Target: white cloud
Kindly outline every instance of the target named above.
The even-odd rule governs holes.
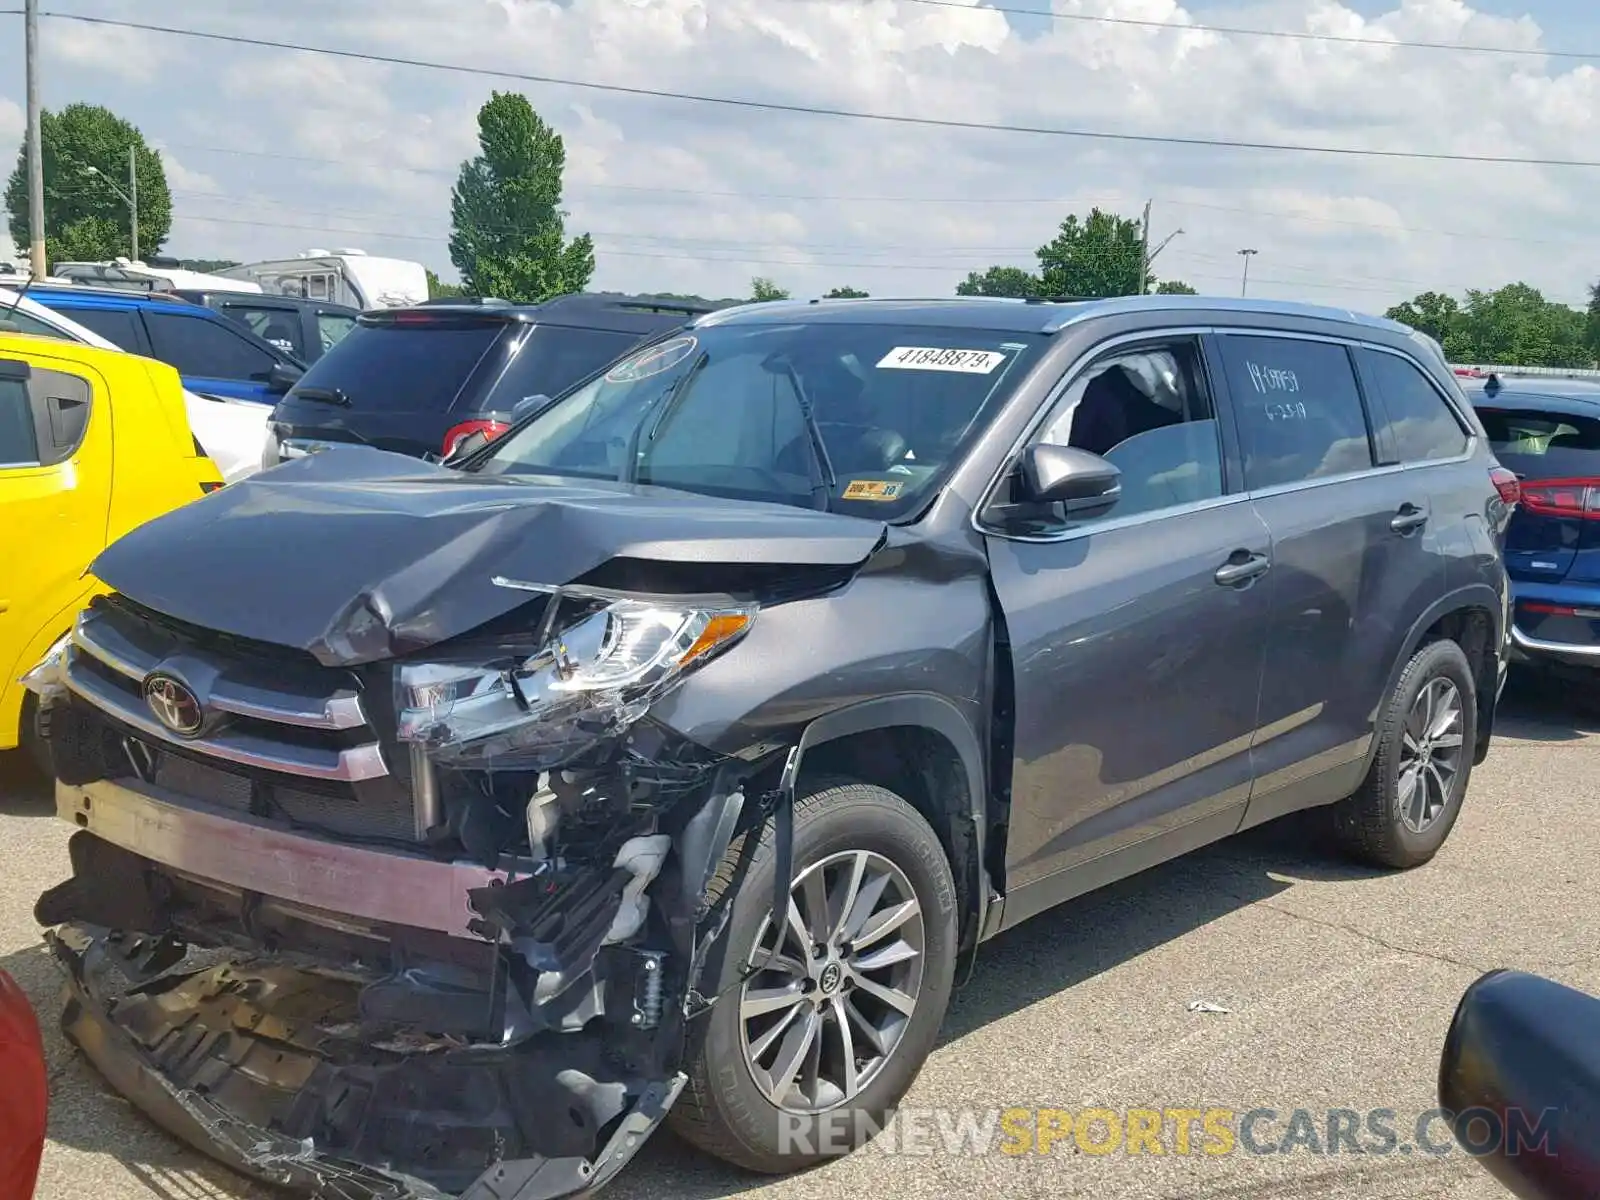
[[[448,195],[456,167],[475,151],[475,111],[492,90],[522,90],[567,139],[571,231],[595,233],[600,286],[742,295],[752,274],[769,275],[804,295],[847,283],[879,293],[947,294],[966,271],[999,262],[1027,265],[1064,216],[1098,203],[1133,217],[1153,197],[1155,239],[1183,227],[1158,260],[1158,274],[1224,293],[1236,291],[1241,246],[1254,248],[1252,291],[1380,309],[1424,288],[1490,287],[1520,278],[1574,303],[1600,270],[1591,196],[1599,170],[1276,153],[937,128],[732,107],[142,35],[121,42],[61,21],[44,24],[51,56],[163,59],[127,88],[128,66],[46,80],[51,105],[79,98],[112,105],[167,148],[179,216],[169,251],[260,258],[314,245],[347,244],[421,259],[448,276]],[[1441,52],[1392,45],[1410,39],[1537,49],[1558,0],[1504,0],[1500,15],[1448,0],[1262,0],[1227,16],[1172,0],[1052,0],[1058,14],[1163,23],[1165,28],[1071,19],[1010,21],[992,8],[862,0],[414,0],[401,7],[373,0],[283,0],[267,9],[168,0],[161,22],[563,79],[954,121],[1373,149],[1574,159],[1600,157],[1600,70],[1571,60]],[[1253,37],[1193,28],[1213,23],[1382,40],[1384,46]],[[20,93],[21,64],[0,51],[0,139]],[[81,11],[139,20],[134,0],[83,0]]]

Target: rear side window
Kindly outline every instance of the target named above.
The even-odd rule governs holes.
[[[1382,412],[1394,460],[1404,464],[1454,458],[1466,452],[1468,435],[1444,397],[1415,364],[1397,355],[1362,348],[1357,351],[1365,377],[1377,395],[1380,407],[1374,414],[1375,423]],[[1384,428],[1379,428],[1377,441],[1380,446],[1385,446]]]
[[[1218,339],[1238,425],[1246,489],[1257,490],[1369,469],[1374,463],[1367,421],[1348,350],[1337,343],[1247,335],[1223,335]]]
[[[1551,410],[1529,409],[1500,409],[1483,406],[1477,409],[1495,455],[1500,463],[1526,480],[1577,479],[1600,479],[1600,419]]]
[[[304,357],[304,350],[301,320],[298,310],[274,306],[254,305],[230,301],[223,306],[224,314],[241,323],[259,337],[289,354]]]
[[[76,340],[62,330],[28,313],[22,311],[0,310],[0,321],[14,325],[17,331],[29,335],[49,337],[64,340]]]
[[[497,322],[384,324],[358,325],[326,353],[306,373],[298,387],[337,390],[347,397],[352,411],[440,412],[449,409],[469,377],[506,327]]]
[[[354,317],[345,314],[326,312],[319,312],[316,317],[321,348],[324,352],[340,341],[356,327],[356,321]]]
[[[484,411],[510,411],[522,398],[537,395],[555,396],[604,367],[650,335],[547,325],[538,325],[533,328],[499,380],[481,406]]]
[[[0,360],[0,468],[39,465],[49,466],[66,461],[77,451],[87,433],[93,391],[87,381],[75,375],[51,370],[27,369],[25,365]]]
[[[10,377],[5,373],[6,363],[0,360],[0,468],[38,465],[38,446],[28,388],[24,379]]]
[[[184,376],[234,380],[265,380],[277,361],[268,351],[246,339],[218,320],[166,312],[146,312],[146,321],[154,356],[174,367]]]
[[[132,310],[97,308],[63,308],[65,312],[75,321],[110,341],[122,350],[137,353],[143,353],[138,331],[136,314]]]

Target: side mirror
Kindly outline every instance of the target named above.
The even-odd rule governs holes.
[[[1516,971],[1494,971],[1470,985],[1459,1002],[1441,1054],[1437,1097],[1458,1143],[1514,1195],[1529,1200],[1575,1200],[1600,1195],[1600,1000],[1546,979]]]
[[[270,370],[267,381],[267,391],[276,394],[284,394],[298,383],[304,374],[302,369],[286,363],[277,363]]]
[[[512,412],[512,423],[520,421],[523,417],[549,404],[552,398],[544,394],[536,394],[525,397],[514,406]]]
[[[456,443],[451,453],[439,460],[444,465],[448,465],[458,462],[486,445],[490,439],[483,430],[478,430],[460,438]]]
[[[1105,458],[1080,449],[1049,444],[1035,444],[1026,449],[1020,461],[1017,479],[1017,500],[1039,504],[1061,503],[1069,514],[1082,517],[1098,515],[1110,509],[1120,497],[1120,470]]]

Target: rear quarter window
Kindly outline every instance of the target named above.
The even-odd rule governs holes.
[[[1396,354],[1361,348],[1356,351],[1366,383],[1376,396],[1373,417],[1378,446],[1390,448],[1385,457],[1403,463],[1417,463],[1455,458],[1465,453],[1470,437],[1445,397],[1416,364]]]

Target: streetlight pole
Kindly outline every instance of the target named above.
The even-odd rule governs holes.
[[[1245,248],[1238,251],[1244,262],[1241,290],[1241,297],[1247,296],[1248,280],[1248,271],[1250,258],[1258,253],[1257,249]]]
[[[137,168],[136,147],[130,144],[129,149],[129,176],[130,192],[129,196],[131,236],[131,260],[135,262],[139,261],[139,234]]]
[[[39,70],[38,23],[38,0],[25,0],[25,56],[27,123],[28,197],[31,278],[38,280],[46,275],[46,251]]]

